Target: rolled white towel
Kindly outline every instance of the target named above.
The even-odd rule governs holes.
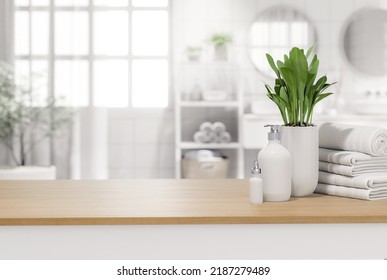
[[[382,172],[387,173],[387,165],[379,165],[367,164],[356,166],[351,166],[338,164],[319,161],[319,170],[322,171],[348,176],[357,176],[362,174]]]
[[[222,133],[222,134],[220,138],[220,142],[223,143],[230,143],[231,141],[231,137],[230,133],[226,132]]]
[[[336,150],[321,148],[319,148],[319,160],[326,162],[339,164],[351,166],[370,165],[380,165],[382,164],[387,165],[387,156],[380,156],[376,157],[364,153],[347,151]]]
[[[361,189],[341,186],[326,184],[319,183],[316,188],[315,192],[317,193],[338,196],[352,198],[366,200],[372,200],[387,199],[387,189],[380,189],[376,190],[368,189]]]
[[[199,130],[207,133],[212,133],[213,131],[213,124],[210,122],[204,122],[200,125]]]
[[[356,126],[331,123],[325,123],[320,126],[319,135],[319,143],[320,147],[324,148],[348,151],[356,151],[376,156],[387,155],[387,130],[379,128],[362,126]]]
[[[215,134],[214,141],[217,143],[227,143],[231,142],[231,136],[228,132],[224,132],[220,134]]]
[[[212,133],[208,133],[203,131],[198,131],[197,133],[196,131],[193,137],[193,138],[196,143],[212,143],[214,140],[213,134]]]
[[[336,185],[361,189],[372,189],[376,190],[381,189],[387,189],[387,173],[371,173],[354,177],[347,176],[341,175],[320,171],[319,172],[319,177],[318,181],[325,184]]]
[[[212,129],[214,132],[215,133],[219,135],[226,131],[226,127],[224,123],[220,122],[215,122],[214,124],[213,122]]]

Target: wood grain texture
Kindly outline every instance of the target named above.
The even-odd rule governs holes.
[[[287,202],[266,202],[261,205],[251,205],[248,200],[248,181],[235,179],[220,180],[135,180],[121,181],[117,180],[95,181],[59,181],[0,181],[0,225],[113,225],[136,224],[275,224],[298,223],[387,223],[387,200],[375,201],[364,201],[316,194],[305,198],[292,198]]]

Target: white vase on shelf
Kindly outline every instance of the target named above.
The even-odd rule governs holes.
[[[227,61],[228,57],[228,49],[226,44],[221,44],[223,45],[216,45],[214,48],[214,59],[218,61]]]

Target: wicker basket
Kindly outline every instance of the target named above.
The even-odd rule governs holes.
[[[226,178],[227,176],[229,164],[229,159],[225,157],[221,160],[217,161],[208,160],[210,161],[201,161],[186,159],[182,158],[182,177],[185,178],[192,178],[190,179],[199,178]]]

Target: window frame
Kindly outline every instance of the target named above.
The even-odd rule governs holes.
[[[128,102],[127,106],[107,106],[108,108],[121,109],[141,110],[154,109],[159,110],[171,108],[172,63],[172,45],[171,47],[172,38],[171,25],[172,17],[171,13],[172,9],[172,0],[169,0],[167,7],[136,7],[132,5],[132,0],[127,0],[129,5],[122,7],[98,6],[94,6],[94,0],[89,0],[88,6],[59,6],[55,5],[55,0],[49,0],[48,6],[33,6],[30,0],[28,6],[18,6],[14,3],[14,14],[20,11],[26,11],[29,15],[29,32],[28,36],[29,44],[29,54],[25,55],[20,55],[13,51],[15,61],[20,60],[28,61],[30,79],[33,74],[32,69],[32,62],[35,60],[46,60],[48,67],[47,80],[48,96],[55,96],[55,73],[56,75],[55,62],[58,60],[64,60],[68,61],[75,60],[83,60],[88,62],[88,105],[78,107],[99,107],[94,105],[94,62],[98,60],[108,60],[112,59],[125,60],[128,66],[128,77],[127,75],[128,87],[127,97]],[[133,107],[132,100],[132,62],[136,59],[165,59],[168,64],[168,77],[167,106],[163,107]],[[168,46],[166,55],[136,55],[132,54],[132,13],[135,11],[167,11]],[[127,55],[99,55],[94,53],[94,40],[93,36],[94,28],[94,11],[126,11],[128,14],[128,51]],[[88,16],[88,45],[88,54],[84,55],[61,55],[55,54],[55,13],[58,11],[68,11],[72,12],[83,11],[87,12]],[[49,32],[48,36],[49,40],[48,53],[45,55],[40,55],[32,54],[32,11],[47,11],[49,15]],[[16,17],[14,16],[14,22]]]

